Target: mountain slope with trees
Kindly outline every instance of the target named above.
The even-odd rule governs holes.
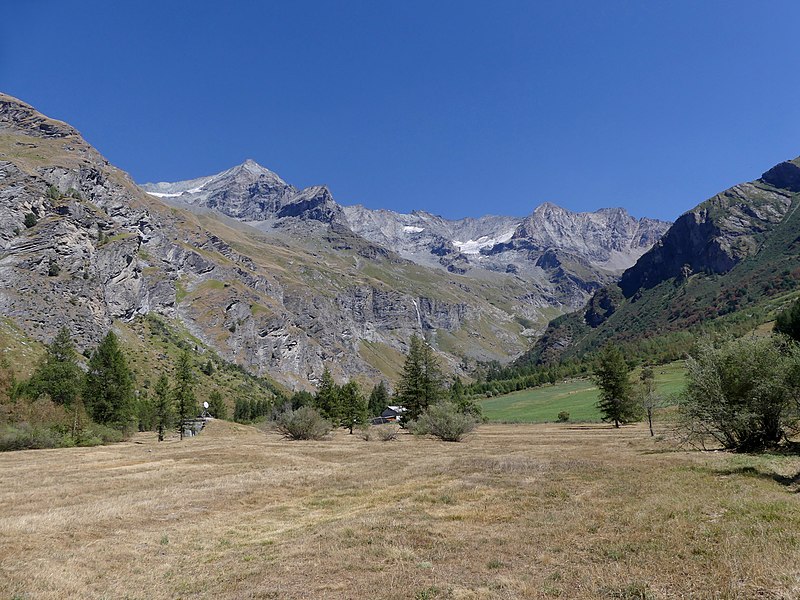
[[[682,356],[698,331],[725,329],[743,331],[770,319],[797,296],[800,286],[800,173],[800,158],[776,165],[756,181],[735,186],[702,203],[680,217],[659,242],[623,274],[619,284],[607,286],[594,294],[585,308],[553,319],[535,346],[517,362],[518,366],[563,362],[597,351],[606,341],[616,341],[641,354],[665,360]]]

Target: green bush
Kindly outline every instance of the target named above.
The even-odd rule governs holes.
[[[287,410],[279,414],[276,420],[276,427],[279,432],[283,434],[285,438],[296,440],[318,440],[323,438],[332,430],[332,424],[321,416],[315,409],[309,406],[304,406],[296,410]]]
[[[30,212],[25,215],[24,219],[24,223],[25,227],[30,229],[35,226],[38,220],[35,214]]]
[[[360,436],[366,441],[389,441],[396,440],[400,430],[399,425],[385,424],[379,425],[369,425],[360,430]]]
[[[760,450],[777,445],[796,424],[798,415],[797,396],[800,389],[800,348],[780,336],[761,338],[749,337],[728,341],[716,346],[707,340],[700,343],[693,356],[687,360],[687,387],[683,394],[681,409],[691,436],[701,442],[705,438],[712,438],[726,448],[742,451]]]
[[[461,441],[465,435],[473,431],[477,424],[475,417],[460,411],[458,406],[450,402],[445,401],[430,406],[424,410],[416,421],[410,424],[411,431],[418,435],[431,435],[444,441],[455,442]]]
[[[33,426],[27,423],[20,423],[13,425],[8,424],[0,427],[0,451],[7,451],[31,449],[54,448],[70,445],[63,434],[59,433],[53,429],[41,426]]]
[[[568,422],[570,418],[570,413],[567,411],[562,411],[558,413],[557,418],[558,422]]]

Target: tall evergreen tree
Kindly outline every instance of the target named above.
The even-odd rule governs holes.
[[[165,374],[161,374],[155,385],[154,392],[154,408],[156,419],[156,427],[159,442],[164,440],[165,432],[172,427],[174,412],[169,381]]]
[[[339,421],[340,425],[349,429],[350,434],[352,434],[354,427],[366,424],[368,419],[367,412],[367,402],[363,395],[357,382],[351,380],[341,388],[339,394]]]
[[[217,389],[211,392],[209,399],[209,413],[214,417],[218,419],[227,419],[227,406],[226,406],[222,395]]]
[[[326,367],[323,373],[318,391],[315,400],[316,407],[323,416],[335,423],[339,421],[339,393],[340,389],[336,384],[329,369]]]
[[[441,399],[443,392],[442,377],[437,358],[431,346],[414,334],[410,341],[409,350],[404,365],[402,376],[397,388],[397,397],[400,404],[407,409],[402,421],[406,422],[416,419],[425,408]]]
[[[615,427],[638,420],[638,407],[635,401],[631,384],[629,379],[630,367],[626,362],[620,348],[610,343],[603,348],[594,372],[594,379],[600,391],[600,397],[597,405],[603,416],[603,420],[613,422]]]
[[[800,342],[800,298],[788,308],[779,314],[777,316],[774,327],[774,331],[788,336],[795,340]]]
[[[85,404],[94,421],[122,429],[131,423],[133,408],[133,377],[114,331],[109,331],[95,350],[91,354],[85,379],[84,392]]]
[[[389,403],[389,395],[384,381],[380,381],[378,385],[375,386],[370,394],[368,406],[368,412],[370,417],[377,417],[385,410]]]
[[[173,392],[177,411],[179,434],[183,440],[186,423],[189,419],[197,414],[197,404],[194,389],[195,380],[191,354],[186,349],[179,358],[175,384]]]
[[[54,403],[66,406],[72,406],[80,396],[83,379],[83,373],[78,365],[78,358],[68,328],[61,328],[51,343],[47,346],[45,355],[24,387],[24,393],[33,397],[37,397],[43,394],[48,394]]]

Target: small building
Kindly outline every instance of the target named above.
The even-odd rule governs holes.
[[[393,406],[388,406],[379,416],[372,419],[372,424],[381,424],[394,422],[398,423],[402,421],[403,415],[407,410],[404,406],[395,405]]]

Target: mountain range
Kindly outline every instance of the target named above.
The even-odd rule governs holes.
[[[30,340],[49,341],[60,326],[69,327],[81,349],[90,347],[112,326],[138,331],[133,324],[156,317],[196,344],[255,374],[270,378],[288,388],[312,388],[327,365],[339,380],[354,377],[366,382],[396,379],[411,334],[423,334],[438,351],[448,371],[466,374],[480,361],[546,361],[583,352],[609,338],[641,335],[643,323],[680,331],[714,306],[719,317],[731,273],[750,273],[737,279],[756,296],[759,284],[792,278],[798,162],[781,163],[756,182],[735,186],[681,216],[675,224],[631,216],[619,207],[578,214],[545,202],[524,217],[494,216],[449,220],[422,210],[406,214],[338,203],[325,185],[298,189],[252,159],[219,173],[185,181],[137,184],[88,144],[73,127],[45,116],[18,99],[0,93],[0,310],[5,318],[1,325]],[[665,297],[689,299],[673,302],[662,312]],[[747,292],[730,300],[747,306]],[[785,262],[776,266],[770,259],[780,255]]]

